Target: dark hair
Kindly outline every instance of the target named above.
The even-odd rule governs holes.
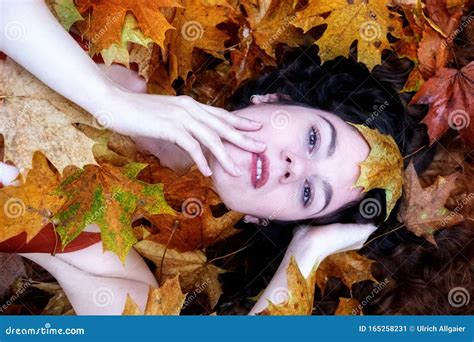
[[[417,108],[408,108],[407,103],[408,99],[398,93],[405,81],[412,66],[411,62],[394,58],[387,58],[382,65],[369,72],[365,65],[358,63],[352,58],[338,57],[321,65],[318,60],[315,45],[306,50],[300,49],[291,50],[283,57],[278,69],[260,77],[244,83],[231,97],[227,105],[227,110],[236,110],[250,106],[250,95],[274,93],[289,95],[293,101],[281,99],[282,103],[308,106],[332,113],[346,121],[378,129],[382,133],[390,135],[395,139],[403,156],[414,155],[415,168],[419,171],[428,166],[433,154],[433,149],[428,149],[429,140],[426,131],[426,127],[418,122],[424,113]],[[368,192],[365,198],[374,198],[380,205],[377,215],[372,218],[362,215],[358,207],[360,202],[352,202],[325,217],[298,221],[299,224],[324,224],[332,222],[347,223],[381,223],[385,217],[385,191],[380,189],[375,189]],[[412,158],[405,158],[406,164]],[[286,222],[276,221],[284,226]]]

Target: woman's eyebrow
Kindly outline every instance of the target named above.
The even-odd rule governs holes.
[[[330,202],[332,198],[333,194],[333,189],[329,183],[325,181],[322,181],[323,185],[324,201],[325,201],[323,206],[321,209],[316,212],[312,213],[309,217],[312,217],[325,209],[326,209]]]
[[[337,132],[334,126],[330,121],[325,118],[321,116],[319,117],[321,118],[329,125],[331,132],[330,144],[328,146],[327,153],[327,157],[329,157],[333,155],[335,151],[335,148],[337,136]]]

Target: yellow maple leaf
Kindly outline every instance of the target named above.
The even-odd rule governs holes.
[[[19,186],[8,186],[0,189],[0,242],[8,239],[26,231],[26,239],[27,243],[41,231],[47,224],[51,222],[52,215],[60,208],[65,200],[55,192],[60,182],[60,176],[58,172],[50,167],[46,158],[38,152],[33,155],[32,169],[28,174],[25,182]]]
[[[145,36],[150,38],[161,47],[164,47],[165,32],[173,28],[159,9],[166,8],[181,7],[180,3],[176,0],[159,0],[153,1],[123,0],[118,2],[108,1],[82,0],[76,0],[76,5],[80,13],[83,13],[92,8],[92,13],[88,19],[89,31],[89,36],[92,44],[91,51],[94,54],[114,44],[121,44],[121,39],[122,29],[127,12],[131,12],[137,20],[138,26]]]
[[[288,287],[287,298],[282,304],[274,304],[267,298],[268,307],[256,315],[311,315],[313,307],[315,283],[318,265],[316,264],[307,278],[304,278],[296,262],[294,255],[292,255],[286,271],[287,273],[287,281]]]
[[[224,270],[208,262],[206,256],[203,252],[198,250],[190,252],[180,252],[172,248],[168,248],[164,245],[153,241],[143,240],[134,245],[134,249],[142,256],[154,262],[157,267],[157,278],[167,279],[179,274],[179,281],[184,291],[189,292],[198,291],[207,294],[211,308],[215,307],[222,293],[221,286],[218,279],[218,275],[224,273]]]
[[[229,37],[215,26],[229,19],[231,10],[228,6],[206,5],[202,0],[184,0],[182,9],[178,9],[172,24],[176,29],[167,33],[169,45],[165,49],[169,52],[170,60],[170,74],[172,81],[179,76],[186,81],[188,72],[192,71],[192,60],[194,48],[199,48],[213,55],[214,57],[223,59],[223,53],[225,49],[224,43]]]
[[[322,292],[323,294],[329,277],[333,277],[340,278],[345,285],[350,289],[354,283],[366,280],[377,281],[372,275],[371,266],[375,261],[369,259],[359,254],[355,251],[348,251],[331,255],[324,259],[319,266],[316,276],[316,283]]]
[[[0,99],[3,99],[3,105],[0,100],[0,134],[4,134],[5,144],[4,160],[12,161],[24,175],[31,166],[32,155],[36,151],[41,151],[54,166],[61,172],[68,165],[76,165],[80,167],[87,164],[96,164],[92,151],[95,142],[73,127],[72,123],[81,123],[98,127],[96,120],[86,112],[49,88],[24,69],[8,58],[0,63]]]
[[[403,173],[403,159],[396,143],[392,136],[382,134],[376,129],[372,129],[364,125],[350,124],[360,131],[370,146],[370,152],[368,157],[361,163],[359,163],[361,170],[360,175],[354,187],[360,186],[364,188],[364,192],[377,188],[385,190],[386,206],[386,219],[388,218],[397,201],[400,197],[402,193]]]
[[[381,62],[381,53],[383,49],[390,49],[390,44],[387,38],[388,31],[395,36],[400,36],[401,30],[400,16],[396,13],[390,12],[387,6],[387,0],[375,0],[371,1],[357,0],[349,2],[345,0],[310,0],[306,8],[297,14],[297,18],[291,23],[297,27],[302,28],[306,31],[319,24],[327,24],[327,28],[323,35],[317,42],[320,49],[319,53],[322,61],[330,60],[340,55],[346,56],[353,42],[357,40],[358,61],[364,63],[370,69]],[[326,19],[322,19],[320,15],[330,12]]]
[[[178,274],[176,276],[168,280],[159,288],[150,288],[144,313],[142,313],[138,306],[128,294],[122,315],[179,315],[180,312],[186,297],[186,295],[181,292],[180,284],[178,278]]]

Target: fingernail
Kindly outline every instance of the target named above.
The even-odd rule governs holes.
[[[262,125],[262,123],[260,122],[255,121],[251,121],[249,122],[253,125],[251,126],[257,127],[261,127]]]
[[[261,142],[255,142],[255,144],[258,148],[263,149],[265,149],[267,145],[265,143]]]
[[[235,171],[239,176],[242,175],[243,171],[236,165],[235,164],[234,169]]]
[[[206,176],[211,176],[212,174],[212,172],[210,168],[208,166],[205,171]]]

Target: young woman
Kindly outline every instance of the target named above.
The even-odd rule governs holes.
[[[229,208],[246,214],[245,221],[257,223],[268,220],[290,222],[295,226],[293,238],[277,272],[250,314],[258,312],[266,307],[266,298],[278,303],[284,299],[273,295],[287,287],[286,272],[290,256],[294,255],[304,276],[326,256],[340,251],[360,248],[384,218],[385,208],[384,191],[376,188],[365,195],[360,187],[352,188],[360,174],[359,163],[367,158],[370,148],[363,136],[350,123],[365,124],[393,137],[403,155],[409,155],[427,144],[426,132],[405,114],[406,108],[391,84],[390,73],[380,71],[370,74],[362,65],[340,58],[319,66],[303,55],[279,70],[247,83],[235,94],[229,104],[231,112],[201,104],[186,96],[175,97],[144,94],[144,84],[136,74],[119,66],[99,67],[87,56],[57,22],[42,1],[20,3],[9,1],[3,8],[1,33],[9,23],[20,23],[23,35],[14,41],[3,35],[0,49],[53,89],[96,116],[106,115],[111,129],[133,137],[138,145],[158,156],[162,164],[181,174],[194,163],[203,174],[212,177],[215,190]],[[158,287],[156,280],[140,256],[133,249],[128,256],[124,268],[114,253],[102,252],[101,241],[84,248],[53,256],[47,253],[27,253],[21,254],[47,269],[62,285],[77,314],[121,314],[128,292],[142,310],[145,304],[149,286]],[[16,168],[2,164],[0,171],[0,180],[5,186],[16,178]],[[362,199],[375,199],[380,206],[375,214],[368,214],[358,206]],[[97,297],[98,288],[113,294],[113,300],[104,306]],[[414,160],[419,170],[426,166],[425,155]],[[98,231],[93,224],[85,230]]]

